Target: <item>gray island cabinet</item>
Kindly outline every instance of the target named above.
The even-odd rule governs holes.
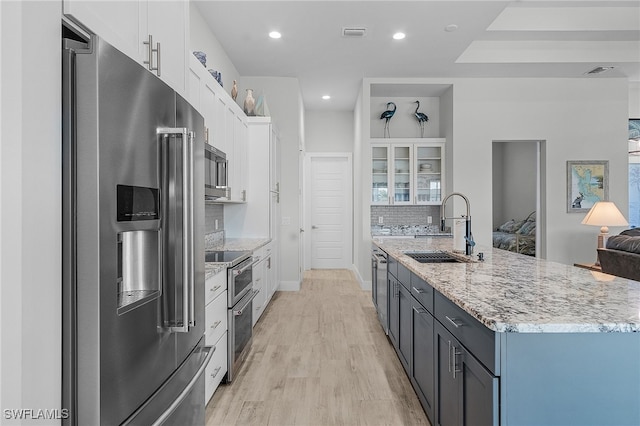
[[[389,337],[430,421],[435,425],[640,425],[640,282],[600,275],[582,269],[489,248],[475,249],[485,253],[484,263],[459,254],[462,263],[422,264],[405,255],[405,251],[451,250],[451,239],[427,238],[418,240],[402,239],[374,240],[374,244],[389,255],[388,285],[389,297]]]

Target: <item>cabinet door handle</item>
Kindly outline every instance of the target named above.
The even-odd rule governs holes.
[[[221,285],[217,285],[210,289],[210,291],[215,293],[218,290],[222,287]]]
[[[451,372],[451,341],[448,341],[448,370],[450,374]]]
[[[157,71],[157,76],[161,76],[160,67],[161,56],[160,49],[160,43],[156,43],[156,49],[153,48],[153,37],[150,33],[147,40],[142,43],[149,46],[148,51],[148,59],[142,63],[149,65],[148,66],[149,71]],[[155,51],[157,59],[155,68],[153,65],[153,54]]]
[[[419,289],[414,286],[412,286],[412,288],[416,293],[421,294],[425,293],[425,291],[421,289]]]
[[[220,325],[222,321],[219,320],[217,321],[212,325],[211,324],[211,329],[215,329]]]
[[[154,69],[157,70],[157,76],[160,77],[161,75],[161,47],[159,42],[155,45],[157,46],[155,50],[157,55],[156,54],[157,59],[156,66]]]
[[[458,323],[456,322],[456,318],[451,318],[447,316],[444,317],[451,323],[451,324],[457,328],[458,328],[464,325],[463,323]]]
[[[462,354],[462,352],[458,352],[456,347],[452,346],[453,352],[452,350],[453,357],[452,361],[453,363],[453,367],[452,372],[453,374],[453,378],[456,379],[456,373],[458,373],[462,371],[458,369],[457,360],[457,356]]]
[[[147,65],[149,70],[153,70],[152,66],[153,52],[153,38],[151,34],[148,35],[148,40],[143,42],[144,45],[148,45],[148,58],[146,61],[142,62]]]

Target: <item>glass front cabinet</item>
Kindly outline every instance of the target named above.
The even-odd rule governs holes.
[[[403,205],[426,204],[441,204],[444,187],[444,139],[438,139],[428,142],[406,143],[406,140],[386,144],[375,143],[371,144],[372,162],[372,189],[371,204],[376,205]]]

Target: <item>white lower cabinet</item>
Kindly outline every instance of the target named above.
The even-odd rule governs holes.
[[[205,406],[212,397],[227,371],[227,333],[226,330],[215,344],[215,351],[208,365],[205,370]]]
[[[227,329],[227,293],[226,290],[205,307],[206,328],[205,331],[205,345],[208,346],[214,345]]]
[[[227,277],[226,270],[223,270],[218,273],[208,278],[205,283],[205,346],[215,346],[215,351],[205,371],[205,405],[209,401],[222,380],[227,371]]]
[[[253,290],[258,292],[253,302],[252,324],[255,325],[262,314],[263,313],[267,303],[267,296],[268,290],[265,270],[266,260],[264,256],[265,251],[263,246],[253,252],[254,258],[260,259],[253,267],[252,271],[253,277]]]
[[[275,256],[273,252],[274,242],[272,241],[264,246],[254,251],[253,256],[260,259],[253,267],[253,289],[259,291],[253,302],[253,310],[252,321],[254,326],[263,313],[270,301],[277,288],[277,284],[275,272],[276,271],[274,262]]]
[[[266,294],[266,303],[268,304],[273,296],[278,287],[278,280],[276,262],[277,256],[275,252],[275,243],[272,241],[265,246],[265,276],[266,284],[265,282]]]

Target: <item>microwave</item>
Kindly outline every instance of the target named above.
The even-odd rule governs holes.
[[[224,197],[228,197],[228,188],[227,183],[228,175],[226,154],[212,146],[206,143],[205,144],[205,174],[205,198],[212,199]]]

